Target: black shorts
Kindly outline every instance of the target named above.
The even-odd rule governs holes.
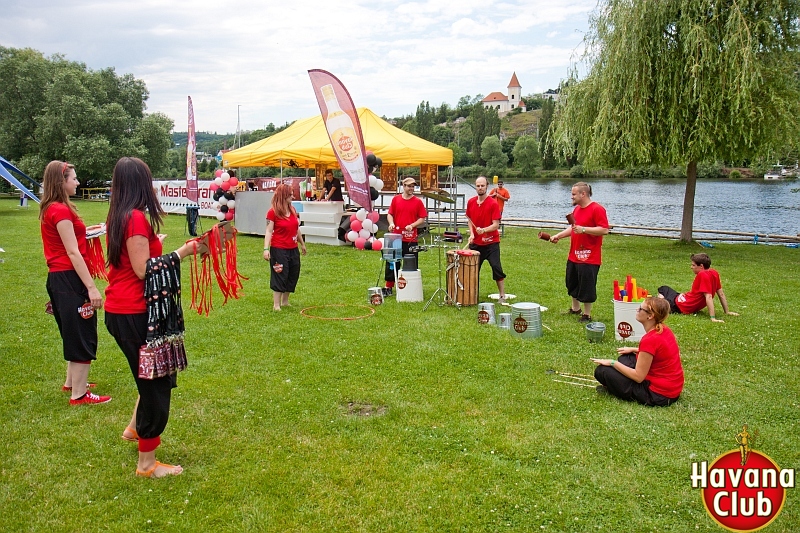
[[[581,263],[577,263],[567,260],[565,284],[570,296],[583,303],[591,303],[595,302],[597,298],[596,291],[597,278],[599,273],[600,265]]]
[[[77,273],[73,269],[68,271],[50,272],[47,277],[46,288],[51,301],[53,313],[62,338],[63,354],[65,360],[73,362],[89,362],[95,360],[98,343],[97,328],[97,310],[84,308],[83,314],[80,308],[90,301],[87,290]]]
[[[500,258],[500,243],[493,243],[481,246],[480,246],[473,243],[468,246],[472,250],[478,251],[480,253],[479,266],[479,272],[484,261],[488,261],[492,269],[492,274],[493,280],[497,281],[505,279],[506,276],[502,269]]]
[[[595,378],[608,389],[609,393],[621,399],[628,401],[634,401],[647,406],[657,406],[666,407],[676,402],[679,398],[668,398],[650,390],[650,381],[648,380],[638,383],[622,374],[612,366],[598,365],[595,369],[594,374]],[[617,364],[622,364],[631,368],[636,368],[636,357],[631,354],[624,354],[617,359]]]
[[[661,294],[664,298],[669,304],[671,313],[676,313],[680,314],[681,312],[676,304],[676,300],[679,295],[680,294],[669,286],[662,286],[658,288],[658,294]]]
[[[270,247],[270,269],[271,267],[270,286],[271,290],[278,292],[294,293],[299,279],[300,271],[300,253],[298,248],[286,249]]]

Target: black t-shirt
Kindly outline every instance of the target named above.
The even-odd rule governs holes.
[[[324,185],[325,194],[326,198],[332,188],[336,189],[332,196],[330,197],[329,201],[343,201],[342,186],[340,181],[337,177],[332,177],[332,181],[325,180]]]

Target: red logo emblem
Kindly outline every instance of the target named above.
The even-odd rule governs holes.
[[[92,303],[87,302],[82,306],[78,308],[78,312],[80,316],[84,319],[88,319],[94,316],[94,309],[91,304]]]
[[[398,280],[397,283],[399,289],[403,289],[406,287],[407,281],[404,277],[401,276]]]
[[[273,265],[273,269],[276,273],[280,274],[283,270],[283,265],[278,263],[276,263]]]
[[[620,337],[625,339],[633,335],[633,328],[630,323],[624,322],[620,322],[617,327],[617,331]]]
[[[746,424],[736,438],[740,445],[738,450],[731,450],[721,455],[709,465],[704,461],[692,464],[692,488],[701,488],[702,501],[711,518],[721,526],[732,531],[749,532],[763,528],[775,520],[783,508],[786,497],[786,488],[794,488],[794,469],[780,469],[774,461],[764,454],[752,449],[751,445],[757,436],[757,432],[750,434]]]
[[[524,333],[528,328],[528,324],[527,320],[521,315],[515,319],[513,323],[514,330],[518,333]]]
[[[372,294],[370,300],[371,304],[377,306],[377,305],[381,305],[383,303],[383,299],[381,294]]]
[[[480,310],[478,314],[478,322],[482,324],[487,324],[489,321],[489,313],[484,310]]]
[[[342,135],[338,141],[338,145],[341,151],[345,152],[349,152],[353,147],[353,139],[346,135]]]

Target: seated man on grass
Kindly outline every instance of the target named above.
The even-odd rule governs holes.
[[[727,301],[721,283],[719,273],[711,267],[710,257],[705,252],[691,255],[691,269],[696,274],[690,291],[686,293],[679,293],[667,286],[658,287],[658,296],[667,300],[673,313],[693,314],[708,306],[711,322],[725,322],[715,317],[714,294],[718,296],[725,314],[738,317],[738,313],[729,310]]]

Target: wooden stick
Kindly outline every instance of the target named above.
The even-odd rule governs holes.
[[[569,376],[570,375],[565,376],[562,374],[556,374],[562,377],[565,377],[572,380],[582,381],[591,382],[595,382],[598,380],[586,378],[581,377]]]
[[[580,386],[592,388],[596,388],[596,386],[587,384],[564,381],[554,379],[553,381],[556,382],[568,384],[576,386]]]
[[[562,376],[575,377],[593,378],[593,376],[584,374],[568,373],[556,371],[553,371],[557,374]]]

